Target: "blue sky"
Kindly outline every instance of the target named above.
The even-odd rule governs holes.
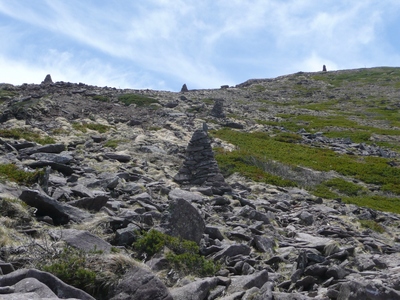
[[[0,0],[0,32],[1,36],[0,57],[0,81],[18,85],[24,83],[40,83],[47,74],[51,74],[54,81],[82,82],[88,84],[121,88],[148,89],[179,91],[185,82],[189,89],[218,88],[222,85],[235,85],[253,78],[270,78],[300,71],[313,72],[322,70],[323,63],[330,70],[348,69],[381,66],[400,66],[400,1],[396,0],[184,0]]]

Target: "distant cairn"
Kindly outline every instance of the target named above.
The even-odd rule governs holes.
[[[52,84],[53,82],[50,74],[47,74],[44,80],[44,81],[41,82],[41,84]]]
[[[181,89],[182,94],[184,92],[188,92],[189,91],[186,84],[183,84],[182,88]]]
[[[321,71],[326,72],[327,72],[327,69],[325,65],[323,65],[323,70]]]

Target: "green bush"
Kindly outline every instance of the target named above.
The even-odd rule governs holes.
[[[199,247],[195,242],[181,239],[164,234],[156,230],[152,229],[151,230],[142,234],[142,235],[133,245],[135,249],[142,253],[146,253],[150,257],[162,251],[165,246],[172,251],[167,253],[166,257],[171,266],[172,266],[178,271],[184,274],[194,274],[204,276],[213,275],[220,268],[214,262],[205,258],[199,254]]]
[[[83,290],[93,294],[94,291],[92,290],[95,285],[96,277],[96,273],[88,268],[87,267],[87,254],[84,252],[70,247],[66,247],[59,255],[52,260],[51,264],[45,265],[42,268],[43,270],[51,273],[59,278],[66,283]]]
[[[156,99],[142,95],[138,94],[134,94],[130,93],[131,94],[125,94],[118,97],[119,100],[127,106],[131,105],[129,104],[134,104],[139,107],[145,106],[149,106],[154,103],[160,103]]]

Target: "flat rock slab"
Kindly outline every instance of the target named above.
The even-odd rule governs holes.
[[[176,200],[181,199],[185,200],[189,202],[203,202],[203,196],[196,193],[191,192],[179,189],[174,189],[168,194],[168,198],[171,200]]]
[[[106,253],[110,253],[112,245],[87,231],[82,230],[70,229],[64,229],[62,230],[54,230],[49,233],[54,239],[61,240],[65,241],[69,245],[86,252],[95,251],[102,251]]]
[[[317,248],[322,248],[322,249],[329,244],[334,242],[334,240],[328,238],[318,237],[305,233],[297,232],[295,238],[296,241],[304,243],[303,245],[304,247]]]

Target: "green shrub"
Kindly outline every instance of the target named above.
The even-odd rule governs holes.
[[[37,170],[33,172],[29,172],[19,169],[16,165],[12,164],[0,164],[0,178],[6,179],[12,181],[19,183],[19,184],[30,185],[38,181],[41,176],[43,176],[43,170]]]
[[[165,246],[172,251],[167,253],[166,257],[169,263],[178,271],[184,274],[195,274],[203,276],[213,275],[220,267],[212,261],[205,258],[199,254],[199,247],[195,242],[181,239],[164,234],[156,230],[152,229],[151,230],[142,234],[142,235],[133,245],[135,249],[142,253],[146,253],[150,257],[160,252]]]
[[[146,233],[143,234],[134,244],[134,248],[139,251],[146,254],[151,257],[152,256],[157,253],[161,251],[165,245],[166,241],[166,236],[162,233],[156,230],[152,229]]]
[[[125,94],[118,97],[119,100],[127,106],[131,105],[129,104],[134,104],[139,107],[148,106],[149,106],[154,103],[160,103],[156,99],[142,95],[138,94],[134,94],[130,93],[131,94]]]
[[[55,143],[54,139],[48,136],[43,137],[39,134],[25,128],[15,128],[11,129],[0,129],[0,137],[10,138],[17,139],[25,139],[26,141],[30,141],[38,143],[43,145]]]
[[[87,268],[87,255],[85,252],[69,247],[65,247],[61,253],[52,260],[50,264],[42,266],[43,270],[51,273],[59,278],[66,283],[83,290],[93,294],[93,290],[91,290],[95,285],[96,276],[96,272],[93,271]]]

